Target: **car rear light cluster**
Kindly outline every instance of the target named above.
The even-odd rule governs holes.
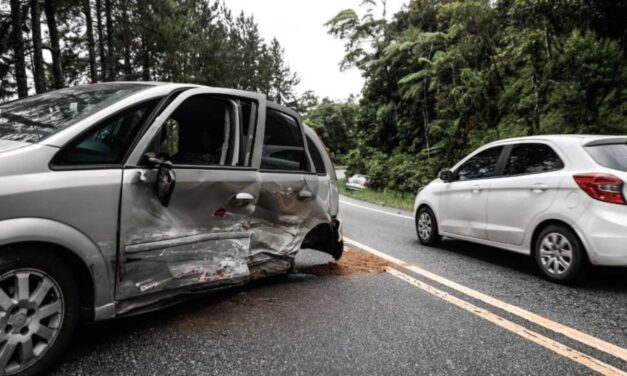
[[[595,173],[588,173],[574,175],[574,179],[581,189],[585,191],[589,196],[597,200],[605,202],[624,205],[627,204],[623,192],[623,188],[624,182],[619,178],[611,174]]]

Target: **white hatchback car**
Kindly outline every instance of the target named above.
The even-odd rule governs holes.
[[[434,245],[444,236],[475,242],[533,256],[544,275],[553,281],[570,282],[582,275],[587,265],[627,266],[627,187],[627,137],[560,135],[527,137],[498,141],[480,148],[461,161],[449,171],[441,171],[440,177],[418,192],[415,202],[416,231],[421,244]]]

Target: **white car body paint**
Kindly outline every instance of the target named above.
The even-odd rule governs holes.
[[[573,178],[575,174],[590,173],[610,174],[624,181],[622,195],[627,198],[627,172],[600,165],[584,148],[591,144],[617,143],[627,144],[626,137],[562,135],[525,137],[498,141],[484,146],[467,156],[450,170],[454,172],[472,157],[492,147],[531,143],[548,145],[562,160],[564,167],[556,171],[514,176],[500,176],[482,179],[447,182],[437,178],[417,194],[414,206],[414,214],[424,204],[433,211],[439,226],[440,235],[491,246],[523,254],[531,254],[534,231],[547,220],[559,221],[568,225],[575,231],[585,248],[592,264],[612,266],[627,266],[627,205],[604,202],[594,199],[581,189]]]

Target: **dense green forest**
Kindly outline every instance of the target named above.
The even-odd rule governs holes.
[[[568,133],[627,134],[627,0],[411,0],[403,10],[392,17],[385,17],[384,1],[364,0],[360,9],[343,10],[327,23],[330,34],[345,40],[346,54],[341,67],[357,67],[366,79],[358,109],[351,103],[324,104],[308,116],[318,124],[332,123],[334,132],[327,140],[339,159],[348,164],[349,172],[369,173],[375,188],[413,191],[435,177],[438,170],[450,166],[464,155],[482,144],[501,138],[539,134]],[[354,120],[325,121],[325,116],[336,117],[346,111],[355,111]],[[335,146],[339,139],[348,143],[349,151]]]
[[[489,141],[514,136],[555,133],[592,133],[627,134],[627,0],[411,0],[395,15],[386,14],[385,0],[362,0],[359,8],[342,10],[326,24],[329,33],[345,42],[345,56],[339,68],[359,68],[366,81],[360,97],[341,102],[321,100],[310,91],[297,98],[294,89],[299,79],[285,61],[283,50],[277,39],[267,42],[261,37],[255,19],[243,14],[233,15],[224,0],[3,0],[0,4],[0,101],[81,83],[118,80],[152,80],[186,82],[238,88],[266,93],[273,100],[295,107],[319,133],[340,163],[347,164],[350,172],[369,173],[374,188],[412,192],[435,177],[438,170],[448,167],[468,152]]]
[[[82,83],[121,80],[143,80],[185,82],[236,88],[266,93],[272,99],[281,103],[289,103],[295,100],[294,86],[298,83],[298,78],[285,62],[283,49],[277,40],[264,41],[253,18],[243,14],[233,15],[224,0],[1,0],[0,5],[0,101]]]

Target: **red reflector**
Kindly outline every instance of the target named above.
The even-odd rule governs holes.
[[[622,192],[623,190],[623,181],[619,178],[611,174],[593,173],[589,173],[587,174],[580,174],[574,175],[574,179],[581,189],[585,191],[589,196],[597,200],[610,203],[626,205],[626,202]]]

